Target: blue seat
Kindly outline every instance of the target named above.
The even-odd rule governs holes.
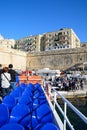
[[[0,104],[0,127],[8,122],[9,118],[9,111],[7,106],[3,104]]]
[[[38,98],[34,99],[33,102],[32,106],[32,110],[36,110],[39,106],[40,108],[40,105],[45,104],[47,103],[46,98],[43,97],[42,99]]]
[[[5,104],[8,108],[10,112],[15,105],[16,105],[16,101],[15,98],[10,95],[8,95],[4,97],[2,101],[2,104]]]
[[[25,130],[23,126],[19,124],[15,123],[11,123],[7,124],[1,127],[0,130]]]
[[[34,85],[35,89],[35,90],[33,94],[33,99],[38,98],[40,97],[41,99],[41,96],[45,98],[45,95],[42,89],[40,84],[36,84]]]
[[[26,95],[22,95],[24,96],[20,97],[19,101],[18,99],[18,104],[24,104],[28,106],[31,112],[32,110],[32,98]]]
[[[34,84],[34,90],[39,90],[37,91],[43,92],[43,91],[40,84],[39,83],[35,83],[37,84]]]
[[[45,99],[46,99],[45,95],[43,94],[45,93],[36,92],[35,94],[34,92],[33,99],[42,99],[40,100]]]
[[[36,130],[59,130],[59,127],[52,123],[48,123],[44,124],[40,124],[35,128],[33,129]]]
[[[22,95],[18,101],[19,104],[23,104],[27,105],[32,103],[32,98],[29,96],[25,94],[23,96]]]
[[[34,85],[32,83],[28,83],[30,84],[27,84],[27,88],[29,88],[33,93],[34,89]]]
[[[54,122],[53,121],[53,117],[52,112],[50,108],[47,103],[45,104],[43,104],[37,107],[37,108],[34,112],[33,110],[32,117],[32,127],[34,128],[40,123]]]
[[[12,110],[10,116],[9,123],[18,123],[23,125],[26,126],[30,123],[31,115],[30,110],[28,106],[24,104],[17,104]]]
[[[41,95],[40,92],[36,91],[35,90],[33,97],[33,99],[37,98]]]
[[[22,89],[19,87],[18,87],[9,94],[15,98],[15,99],[20,97],[22,94]]]
[[[23,92],[25,90],[26,86],[26,84],[25,83],[21,83],[19,86],[22,90]]]
[[[27,87],[24,91],[23,94],[23,95],[27,95],[28,96],[33,97],[33,93],[32,90]]]

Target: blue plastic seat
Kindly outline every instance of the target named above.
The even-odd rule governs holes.
[[[9,123],[18,123],[23,125],[26,126],[30,123],[31,115],[30,110],[28,106],[24,104],[17,104],[12,110],[12,111],[10,115]]]
[[[15,98],[19,98],[22,94],[22,89],[19,87],[18,87],[9,94]]]
[[[41,98],[41,100],[43,96],[45,99],[45,96],[40,84],[36,84],[34,85],[35,89],[35,90],[33,94],[33,99],[37,98]]]
[[[0,130],[25,130],[23,126],[19,124],[15,123],[11,123],[7,124],[1,127]]]
[[[33,97],[33,99],[37,98],[41,95],[40,92],[36,91],[35,90]]]
[[[2,104],[5,104],[8,108],[10,112],[15,105],[16,105],[16,101],[15,98],[10,95],[8,95],[4,97],[2,101]]]
[[[32,98],[26,95],[22,95],[24,96],[20,97],[19,101],[18,99],[18,104],[24,104],[28,106],[31,112],[32,110]]]
[[[45,95],[42,93],[38,92],[33,95],[33,99],[42,99],[40,100],[46,99]]]
[[[39,105],[46,104],[47,103],[46,98],[43,97],[42,99],[37,98],[33,100],[32,109],[33,111],[37,109],[39,107],[41,106]]]
[[[22,95],[18,101],[19,104],[23,104],[27,105],[31,103],[32,103],[32,98],[29,96],[25,94],[23,96]]]
[[[28,87],[24,90],[23,95],[27,95],[28,96],[33,97],[33,94],[32,89],[31,91]]]
[[[52,123],[48,123],[44,124],[40,124],[35,128],[33,129],[36,130],[59,130],[59,127]]]
[[[27,84],[27,88],[29,88],[33,93],[34,89],[34,85],[32,83],[28,83],[30,84]]]
[[[37,108],[34,112],[33,110],[32,117],[32,127],[34,128],[40,123],[54,122],[53,121],[53,117],[52,112],[50,108],[47,103],[45,104],[43,104],[38,107]]]
[[[26,84],[25,83],[21,83],[19,86],[22,90],[23,92],[25,90],[26,86]]]
[[[37,84],[34,84],[34,90],[39,90],[37,91],[43,92],[43,91],[40,84],[39,83],[35,83]]]
[[[9,111],[7,106],[3,104],[0,104],[0,127],[8,122],[9,118]]]

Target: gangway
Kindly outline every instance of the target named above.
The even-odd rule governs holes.
[[[66,124],[68,124],[68,125],[70,129],[71,130],[75,130],[74,126],[72,125],[67,115],[67,105],[71,110],[72,108],[72,112],[73,110],[77,116],[80,117],[81,120],[87,124],[87,117],[84,115],[74,106],[63,96],[56,90],[55,91],[55,87],[54,89],[53,87],[49,85],[50,88],[46,90],[48,90],[48,93],[43,87],[43,91],[45,91],[45,94],[47,98],[49,104],[52,110],[55,117],[54,118],[56,119],[56,123],[57,123],[60,129],[61,130],[67,130]],[[57,101],[58,96],[60,98],[61,98],[64,104],[64,110],[63,110]],[[56,110],[56,106],[60,112],[61,113],[63,117],[63,122],[61,119]]]

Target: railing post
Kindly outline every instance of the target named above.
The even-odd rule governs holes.
[[[55,108],[56,96],[56,92],[54,92],[54,102],[53,113],[55,109]]]
[[[66,130],[66,119],[65,119],[67,112],[67,104],[68,103],[64,102],[64,126],[63,130]]]

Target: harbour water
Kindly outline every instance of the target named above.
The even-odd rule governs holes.
[[[68,116],[72,123],[75,129],[76,130],[87,130],[87,124],[84,123],[72,110],[68,108],[68,111],[67,109]],[[79,111],[80,109],[80,113],[81,111],[87,118],[87,98],[78,98],[76,99],[71,99],[70,101]]]
[[[75,130],[87,130],[87,124],[86,124],[72,111],[68,106],[67,108],[67,116],[68,116],[70,121],[73,126],[74,126]],[[68,99],[75,107],[87,117],[87,98],[70,98],[72,99]],[[58,100],[60,101],[58,101],[62,108],[63,106],[62,101]],[[67,126],[67,130],[71,130],[68,128]]]

